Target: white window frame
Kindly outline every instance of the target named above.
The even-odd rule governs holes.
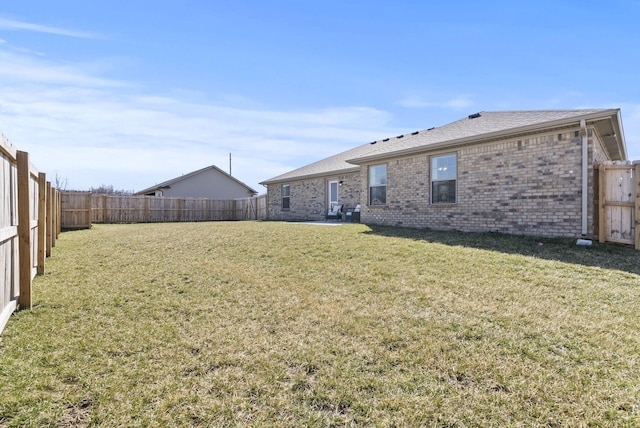
[[[281,187],[281,209],[284,210],[290,210],[290,185],[288,184],[283,184]],[[287,206],[285,208],[285,201],[286,199],[286,204]]]
[[[430,194],[431,204],[437,205],[448,204],[455,204],[458,202],[457,179],[457,153],[449,153],[445,154],[431,156],[430,163]],[[453,157],[453,163],[449,160]]]
[[[369,206],[383,206],[387,205],[387,196],[388,169],[387,164],[379,164],[375,165],[370,165],[368,169],[368,198]],[[381,182],[372,184],[372,174],[376,169],[384,167],[384,176]],[[373,197],[373,192],[381,190],[382,188],[384,191],[384,201]],[[377,199],[380,202],[376,202]]]

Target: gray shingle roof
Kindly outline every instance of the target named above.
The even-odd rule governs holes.
[[[347,162],[345,160],[369,154],[372,150],[368,144],[363,145],[313,163],[286,173],[262,182],[259,184],[268,184],[287,181],[292,179],[309,178],[331,174],[339,174],[354,171],[358,171],[361,167]]]
[[[443,126],[405,135],[393,137],[366,144],[289,172],[265,181],[261,184],[270,184],[289,180],[337,174],[359,170],[357,165],[389,157],[483,141],[483,140],[533,132],[576,123],[582,119],[595,120],[618,115],[619,109],[581,109],[579,110],[547,110],[523,111],[481,112]],[[620,156],[625,157],[624,137],[615,137],[621,141]]]
[[[443,126],[393,139],[378,145],[377,149],[364,156],[348,160],[358,163],[375,158],[380,158],[390,155],[399,155],[404,153],[457,145],[461,143],[469,143],[491,138],[495,138],[513,134],[530,132],[542,128],[550,128],[568,121],[575,122],[584,117],[594,115],[610,114],[612,110],[602,109],[588,109],[583,110],[555,110],[521,111],[481,112]]]
[[[255,194],[259,193],[247,185],[214,165],[210,166],[206,167],[180,176],[160,183],[148,188],[139,191],[134,194],[137,195],[141,195],[155,191],[167,186],[169,186],[177,182],[187,179],[191,177],[202,173],[208,170],[212,170],[216,171],[227,178],[234,181],[243,186],[251,193]]]

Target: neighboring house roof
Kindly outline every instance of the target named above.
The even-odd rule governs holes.
[[[209,170],[213,170],[225,176],[229,179],[234,181],[243,186],[252,194],[257,194],[258,192],[248,186],[214,165],[209,166],[167,181],[160,183],[148,188],[142,190],[135,193],[135,195],[139,195],[151,193],[157,190],[165,189],[178,182],[200,174],[204,172]]]
[[[577,125],[583,119],[587,125],[594,125],[612,160],[625,160],[627,155],[619,109],[581,109],[579,110],[556,110],[481,112],[443,126],[377,141],[363,145],[262,182],[261,184],[272,184],[284,181],[357,171],[359,165],[391,157],[407,155],[433,150],[450,148],[492,140]]]

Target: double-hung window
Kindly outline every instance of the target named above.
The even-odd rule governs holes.
[[[290,207],[290,185],[288,184],[284,184],[281,189],[282,205],[282,209],[287,211]]]
[[[381,165],[374,165],[369,167],[369,205],[386,205],[387,187],[387,167],[385,163]]]
[[[431,159],[431,204],[449,204],[456,203],[457,167],[457,158],[455,153],[439,156],[433,156]]]

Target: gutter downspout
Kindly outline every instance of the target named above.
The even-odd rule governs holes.
[[[582,222],[581,233],[582,237],[586,237],[587,233],[588,213],[588,132],[585,119],[581,119],[580,123],[582,142]]]

